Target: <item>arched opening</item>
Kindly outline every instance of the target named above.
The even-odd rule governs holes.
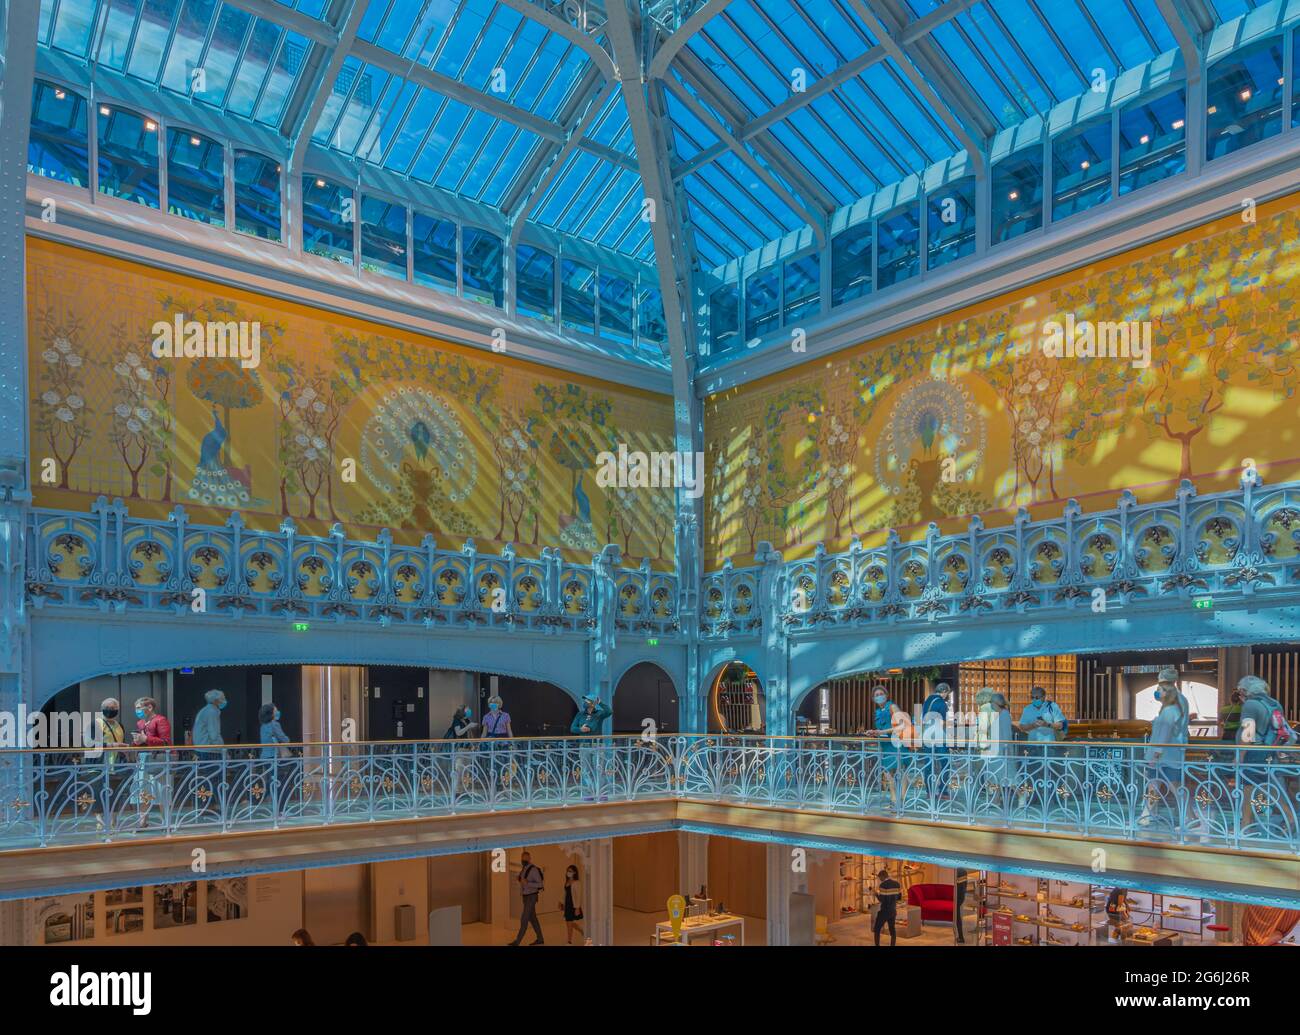
[[[714,678],[710,691],[709,731],[715,733],[762,734],[766,728],[765,694],[756,673],[743,662],[732,662],[722,667]]]
[[[501,697],[504,710],[510,715],[512,733],[518,737],[554,737],[567,735],[579,703],[566,691],[552,683],[512,676],[483,674],[479,676],[479,703],[476,709],[480,718],[487,714],[489,698],[495,694]]]
[[[1198,735],[1207,735],[1218,726],[1219,702],[1219,690],[1207,683],[1183,679],[1179,684],[1181,692],[1188,700],[1191,734],[1196,737],[1198,728],[1206,730]],[[1153,681],[1134,696],[1134,719],[1153,721],[1160,709],[1160,702],[1156,700],[1155,694],[1158,684]]]
[[[667,673],[654,662],[640,662],[628,669],[620,679],[614,691],[613,702],[612,731],[616,733],[641,733],[647,718],[654,723],[654,729],[660,733],[671,733],[679,730],[678,697],[676,689]]]
[[[956,689],[957,684],[955,668],[950,669],[932,666],[905,669],[899,668],[835,677],[808,691],[795,707],[795,732],[813,732],[842,735],[858,735],[873,729],[875,705],[871,697],[872,689],[878,685],[884,685],[891,699],[910,715],[919,708],[936,683],[946,681]]]

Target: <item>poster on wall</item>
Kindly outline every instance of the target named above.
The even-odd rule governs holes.
[[[160,930],[197,924],[197,882],[153,886],[153,929]]]
[[[248,914],[248,891],[247,878],[234,878],[207,881],[207,919],[210,923],[245,918]]]
[[[95,931],[94,895],[92,893],[33,899],[32,941],[37,944],[55,944],[93,939]]]
[[[132,886],[124,888],[109,890],[105,895],[106,931],[109,937],[140,932],[144,930],[144,886]]]

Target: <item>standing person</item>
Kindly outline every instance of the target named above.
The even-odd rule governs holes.
[[[1126,895],[1126,891],[1122,888],[1115,888],[1109,894],[1105,908],[1110,937],[1110,941],[1121,941],[1126,933],[1129,926],[1130,907]]]
[[[964,927],[962,916],[963,907],[968,891],[968,871],[957,867],[954,874],[954,923],[955,939],[957,944],[965,944]]]
[[[936,782],[929,792],[935,797],[949,797],[946,786],[947,776],[947,759],[941,756],[947,755],[946,736],[946,727],[952,695],[951,686],[945,682],[939,682],[923,703],[921,719],[922,725],[922,744],[927,751],[924,772],[928,788],[932,777]]]
[[[1271,766],[1286,760],[1276,751],[1253,750],[1241,752],[1241,777],[1244,782],[1243,793],[1244,805],[1243,830],[1262,821],[1265,836],[1285,835],[1275,826],[1286,817],[1278,804],[1285,796],[1281,782],[1284,778],[1271,771]],[[1297,746],[1297,735],[1287,722],[1283,706],[1270,692],[1267,682],[1258,676],[1248,675],[1239,680],[1237,689],[1244,695],[1237,743],[1270,747]]]
[[[1241,723],[1241,715],[1244,696],[1239,689],[1235,689],[1230,693],[1229,702],[1223,709],[1220,716],[1221,722],[1221,740],[1236,743]]]
[[[493,787],[503,788],[510,782],[514,767],[510,751],[505,741],[513,737],[510,714],[504,710],[502,697],[493,694],[488,701],[488,712],[482,727],[481,739],[489,740],[489,762]]]
[[[224,743],[221,726],[221,713],[228,704],[225,694],[220,689],[210,689],[204,694],[206,703],[196,714],[191,739],[195,752],[194,785],[192,791],[201,813],[221,809],[220,783],[227,782],[222,780],[222,768],[223,752],[219,749]],[[205,789],[210,793],[206,795],[199,794],[200,789]],[[190,794],[182,794],[183,799],[190,800]],[[217,750],[203,750],[211,745]]]
[[[600,795],[600,780],[602,765],[600,746],[595,739],[601,728],[602,723],[612,714],[612,710],[600,701],[597,694],[591,693],[582,698],[582,704],[570,725],[570,734],[583,738],[579,751],[580,779],[584,801],[604,800]]]
[[[1167,667],[1160,670],[1155,695],[1161,706],[1153,723],[1146,755],[1148,793],[1144,795],[1144,807],[1138,821],[1140,826],[1149,826],[1162,797],[1177,812],[1177,790],[1182,787],[1185,751],[1176,745],[1187,743],[1190,718],[1188,704],[1178,688],[1178,674],[1176,669]]]
[[[1029,744],[1025,752],[1029,760],[1026,766],[1026,775],[1030,784],[1035,780],[1045,777],[1051,755],[1050,745],[1063,737],[1067,724],[1064,714],[1054,701],[1048,700],[1045,688],[1035,685],[1031,690],[1031,702],[1023,710],[1017,728],[1028,737]]]
[[[889,699],[887,689],[882,685],[878,685],[872,690],[873,701],[875,705],[873,728],[883,735],[880,739],[880,763],[882,770],[882,787],[896,805],[898,800],[898,781],[902,775],[899,771],[899,744],[895,742],[893,722],[893,714],[896,707]]]
[[[278,788],[278,795],[269,796],[273,809],[288,800],[291,786],[291,763],[283,761],[289,758],[289,750],[279,745],[289,744],[290,739],[280,724],[281,711],[274,703],[269,702],[261,706],[258,714],[259,728],[258,741],[262,745],[259,751],[260,763],[269,786]]]
[[[585,938],[585,933],[579,922],[585,919],[581,907],[575,902],[574,894],[579,884],[579,871],[576,865],[571,864],[566,868],[565,877],[565,891],[562,906],[566,929],[566,944],[572,944],[574,932]]]
[[[508,944],[517,947],[521,942],[527,927],[531,924],[536,937],[530,945],[544,945],[543,933],[536,912],[538,896],[544,888],[544,875],[542,870],[531,862],[530,853],[525,850],[521,857],[521,868],[518,878],[522,902],[520,925],[516,938]]]
[[[453,714],[451,723],[444,735],[444,739],[453,742],[446,747],[451,755],[451,771],[448,791],[453,799],[457,794],[469,789],[470,782],[465,775],[470,765],[473,749],[470,742],[481,725],[473,719],[472,709],[468,707],[457,708]]]
[[[136,798],[139,808],[139,829],[147,828],[149,815],[153,802],[160,800],[162,794],[167,792],[169,784],[169,754],[161,751],[158,758],[151,760],[149,751],[139,751],[136,778]],[[166,748],[172,745],[172,733],[169,719],[158,713],[156,701],[150,697],[140,697],[135,702],[136,731],[132,735],[132,745],[144,748]]]
[[[876,888],[877,904],[877,913],[873,926],[874,945],[879,948],[882,928],[887,924],[889,928],[891,948],[896,945],[896,911],[902,892],[901,884],[890,876],[887,869],[882,868],[878,873],[879,880]]]
[[[124,764],[121,758],[122,752],[111,749],[125,745],[126,735],[119,718],[120,702],[115,698],[109,697],[102,702],[100,715],[96,718],[101,749],[99,758],[102,768],[102,779],[99,796],[99,813],[96,817],[97,829],[101,830],[106,826],[111,826],[111,816],[116,793],[122,782]]]

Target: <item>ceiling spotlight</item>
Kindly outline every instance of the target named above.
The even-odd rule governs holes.
[[[1217,114],[1217,106],[1210,106],[1207,110],[1207,114],[1212,115]]]
[[[200,145],[201,141],[199,137],[193,136],[190,139],[191,145],[196,147]]]
[[[55,89],[55,97],[60,100],[65,99],[66,95],[65,91],[61,89]]]
[[[152,132],[156,131],[156,124],[152,121],[145,121],[145,131]]]
[[[1240,93],[1240,99],[1244,101],[1249,100],[1252,95],[1252,91],[1249,89],[1243,89]]]
[[[1148,135],[1143,135],[1140,139],[1139,143],[1144,145],[1148,143],[1150,139]]]
[[[1018,199],[1019,195],[1018,191],[1012,191],[1009,195],[1009,200],[1013,201]]]
[[[1176,130],[1182,129],[1184,125],[1184,120],[1180,119],[1172,122],[1172,128]]]
[[[1284,85],[1284,77],[1279,77],[1277,80],[1277,84],[1280,85]]]
[[[109,116],[111,114],[111,110],[106,106],[101,106],[99,110],[101,115],[105,116]]]
[[[1090,167],[1090,162],[1086,160],[1081,162],[1081,169],[1086,170]]]
[[[326,187],[326,182],[322,179],[316,179],[316,186],[321,187]]]

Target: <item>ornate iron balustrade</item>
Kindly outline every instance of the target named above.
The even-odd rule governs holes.
[[[972,735],[942,751],[870,738],[779,738],[694,735],[647,739],[615,737],[294,745],[285,757],[258,758],[261,748],[226,748],[196,756],[191,750],[119,749],[114,756],[24,751],[0,751],[0,848],[16,848],[115,840],[135,835],[168,836],[559,807],[586,802],[691,799],[1046,832],[1300,854],[1300,751],[1197,743],[1162,748],[1161,769],[1154,768],[1152,745],[1110,742],[990,743]]]
[[[28,599],[35,608],[74,607],[184,615],[196,613],[287,619],[306,619],[516,629],[586,634],[597,626],[603,581],[612,584],[613,619],[620,628],[668,633],[676,630],[677,576],[651,570],[647,561],[637,569],[617,568],[618,552],[610,547],[588,565],[567,562],[555,548],[543,548],[538,559],[522,558],[508,545],[498,557],[479,553],[471,539],[460,551],[438,549],[431,534],[417,547],[396,544],[385,528],[374,541],[348,539],[338,524],[324,537],[303,535],[289,518],[274,532],[251,530],[237,511],[221,526],[194,525],[179,505],[165,521],[132,517],[120,499],[99,498],[87,514],[32,508],[28,513],[25,583]]]
[[[867,549],[855,538],[849,551],[831,555],[820,544],[813,558],[781,563],[778,554],[768,552],[766,565],[736,569],[729,564],[703,579],[700,632],[711,639],[760,628],[760,613],[770,613],[790,632],[885,621],[914,623],[970,620],[985,614],[1030,612],[1039,615],[1088,608],[1103,595],[1107,606],[1211,594],[1217,598],[1246,598],[1300,586],[1300,482],[1265,488],[1248,475],[1239,490],[1202,496],[1185,480],[1172,502],[1141,504],[1126,490],[1115,508],[1087,514],[1071,499],[1060,518],[1033,522],[1022,508],[1011,526],[986,529],[979,516],[971,517],[967,532],[944,536],[933,523],[923,540],[904,543],[893,529],[882,547]],[[759,606],[770,592],[772,612]]]

